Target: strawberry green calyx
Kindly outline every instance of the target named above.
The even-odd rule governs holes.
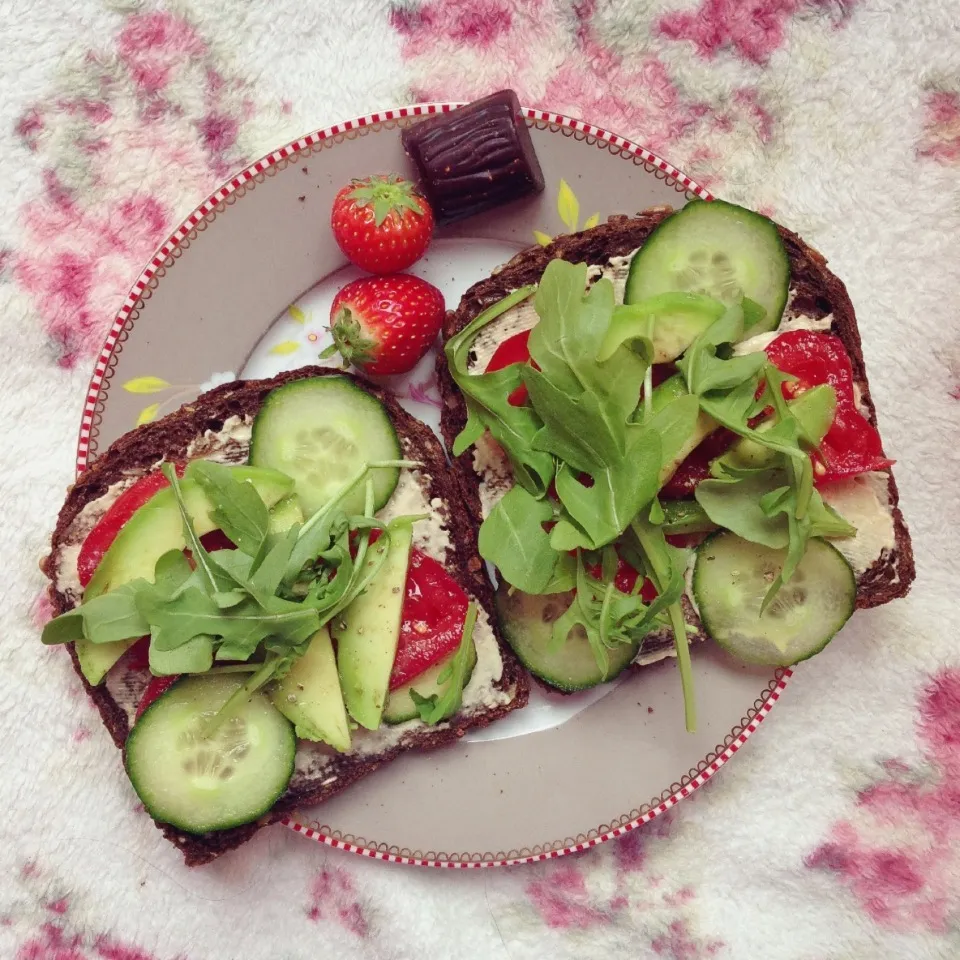
[[[377,345],[375,340],[366,334],[356,314],[350,307],[343,305],[338,309],[329,328],[335,342],[321,352],[320,357],[326,359],[338,353],[342,356],[344,369],[352,364],[361,367],[375,359]]]
[[[364,179],[352,181],[354,187],[347,196],[358,207],[373,207],[375,224],[378,228],[391,214],[396,214],[398,219],[402,217],[404,210],[409,210],[421,217],[424,213],[424,209],[414,189],[414,185],[398,176],[393,174],[375,176]]]

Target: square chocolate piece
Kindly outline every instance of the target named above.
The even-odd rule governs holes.
[[[447,113],[435,115],[402,130],[401,137],[404,148],[419,170],[421,188],[439,223],[451,223],[544,190],[544,179],[516,93],[511,90],[503,90]]]

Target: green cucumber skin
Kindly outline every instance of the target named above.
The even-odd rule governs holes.
[[[765,312],[763,319],[749,327],[750,336],[778,328],[788,298],[790,273],[789,259],[778,229],[772,221],[754,211],[720,200],[707,201],[695,200],[661,221],[632,260],[626,283],[625,298],[630,302],[645,299],[670,289],[670,284],[661,289],[656,284],[650,285],[650,277],[662,275],[661,254],[667,252],[669,243],[676,248],[689,244],[687,233],[701,237],[710,227],[721,228],[725,219],[730,222],[730,232],[743,229],[744,223],[749,227],[755,249],[748,252],[768,256],[769,262],[758,266],[769,271],[768,282],[760,293],[770,293],[762,298],[755,289],[742,291],[746,297],[759,303]],[[651,264],[654,269],[646,271]]]
[[[428,697],[435,693],[440,693],[446,684],[441,685],[436,682],[437,677],[450,665],[457,654],[456,650],[403,686],[389,692],[382,716],[382,722],[388,725],[395,725],[411,720],[419,718],[420,714],[409,693],[414,690],[423,697]],[[468,666],[464,679],[464,687],[468,684],[477,662],[475,643],[470,650]]]
[[[586,639],[568,639],[565,646],[556,654],[532,650],[529,640],[524,641],[524,631],[547,631],[537,638],[545,644],[551,629],[548,622],[527,618],[531,622],[525,622],[523,617],[511,616],[507,608],[512,598],[505,598],[503,590],[498,590],[496,598],[498,614],[503,634],[508,644],[529,672],[552,687],[570,693],[588,689],[615,679],[628,667],[640,650],[641,642],[621,645],[609,651],[610,668],[606,677],[601,674]],[[571,675],[572,671],[563,669],[563,663],[571,664],[571,659],[563,655],[571,643],[587,649],[581,651],[580,663],[573,662],[576,675]],[[547,603],[563,599],[564,595],[550,595]],[[518,602],[539,599],[525,595]]]
[[[697,549],[697,562],[695,566],[692,581],[694,599],[705,631],[720,647],[739,660],[759,666],[789,667],[807,660],[823,651],[846,624],[856,607],[857,587],[855,574],[851,566],[835,547],[827,541],[815,538],[810,543],[818,543],[828,548],[842,562],[836,569],[846,571],[848,578],[846,589],[849,602],[845,617],[834,628],[825,633],[824,637],[797,656],[787,657],[756,657],[745,655],[743,649],[720,638],[713,625],[710,609],[713,605],[708,594],[717,588],[704,581],[704,575],[709,580],[709,574],[702,574],[707,568],[700,564],[701,557],[707,557],[710,550],[724,537],[737,537],[729,531],[721,529],[707,537]]]
[[[356,439],[369,439],[372,427],[381,432],[375,441],[375,448],[360,452],[355,463],[347,463],[343,471],[344,478],[365,462],[399,460],[402,453],[395,426],[382,402],[345,375],[329,375],[296,380],[276,388],[268,395],[254,420],[251,437],[250,464],[272,466],[282,472],[290,472],[292,465],[277,454],[277,436],[298,426],[289,412],[284,412],[283,408],[300,404],[311,409],[309,416],[310,422],[333,428],[337,424],[330,411],[340,414],[353,404],[351,415],[359,422],[369,420],[356,435]],[[399,478],[399,468],[374,470],[374,509],[378,510],[385,506],[395,491]],[[335,491],[332,487],[324,497],[303,477],[294,477],[305,518],[309,518]],[[355,512],[361,512],[363,505],[364,493],[361,485],[344,503]],[[348,417],[342,417],[341,422],[348,423]]]
[[[200,828],[189,820],[189,816],[177,816],[157,810],[151,798],[144,795],[139,769],[138,740],[148,729],[150,724],[161,720],[166,698],[185,685],[202,680],[201,676],[190,675],[182,678],[174,683],[149,705],[130,730],[123,751],[124,766],[131,784],[147,811],[157,822],[167,824],[185,833],[198,836],[216,833],[256,821],[269,812],[286,790],[295,770],[296,740],[292,725],[284,720],[280,728],[286,734],[289,759],[286,776],[271,797],[265,797],[262,803],[250,807],[244,814],[225,819],[213,826],[208,824]],[[255,697],[264,697],[263,693],[256,693]]]

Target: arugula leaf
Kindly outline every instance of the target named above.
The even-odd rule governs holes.
[[[638,511],[656,494],[661,464],[660,435],[653,429],[631,425],[626,435],[627,447],[623,455],[613,460],[602,469],[591,471],[593,483],[590,487],[581,482],[566,463],[557,470],[556,487],[559,499],[579,528],[584,531],[585,537],[573,546],[596,549],[615,540],[629,524]]]
[[[154,586],[166,596],[171,599],[177,596],[194,574],[190,564],[181,550],[174,549],[167,552],[160,557],[155,565],[154,572]]]
[[[514,486],[502,497],[481,527],[478,540],[478,550],[484,559],[495,565],[505,581],[527,593],[538,594],[550,583],[557,565],[557,554],[550,545],[550,538],[541,525],[553,517],[553,510],[550,504],[536,499],[522,487]]]
[[[587,472],[601,469],[607,462],[622,459],[625,454],[625,437],[626,415],[619,426],[608,423],[602,414],[602,400],[593,393],[583,392],[572,394],[557,386],[534,368],[528,367],[523,370],[523,382],[527,386],[531,402],[538,412],[543,411],[544,423],[531,440],[535,448],[551,454],[577,470]]]
[[[723,316],[712,324],[704,333],[693,342],[677,365],[684,377],[691,393],[699,395],[715,390],[731,389],[756,376],[767,362],[766,355],[762,352],[724,359],[717,356],[718,349],[722,344],[733,343],[742,338],[744,331],[744,313],[741,304],[729,305]]]
[[[450,675],[445,688],[440,695],[434,694],[428,698],[424,698],[411,688],[410,695],[424,723],[434,725],[452,716],[460,709],[469,661],[470,649],[474,642],[473,632],[477,616],[477,608],[474,602],[469,603],[466,615],[461,641],[448,669]]]
[[[789,482],[785,464],[782,460],[776,467],[758,471],[744,472],[743,476],[701,481],[695,492],[695,497],[711,521],[749,541],[777,549],[788,547],[790,540],[789,517],[797,515],[797,494]],[[856,529],[824,502],[817,490],[812,490],[805,513],[810,536],[841,537],[856,535]]]
[[[522,378],[529,391],[531,403],[545,425],[533,441],[537,448],[550,451],[573,467],[586,471],[596,470],[626,455],[627,421],[637,404],[638,388],[649,366],[643,359],[625,347],[617,349],[606,362],[597,363],[595,357],[611,319],[614,304],[612,284],[607,279],[598,280],[584,297],[587,267],[556,260],[549,263],[538,292],[538,308],[542,318],[530,336],[531,355],[541,369],[522,367]],[[562,286],[563,296],[546,297],[545,291]]]
[[[84,633],[82,609],[78,608],[67,611],[51,620],[44,626],[41,637],[42,644],[51,645],[72,642],[84,638]]]
[[[587,639],[601,674],[601,679],[606,679],[610,668],[607,648],[601,638],[599,610],[595,612],[593,608],[598,606],[598,602],[591,586],[584,582],[584,576],[581,569],[578,579],[578,588],[569,607],[554,622],[548,650],[555,652],[562,649],[563,645],[571,639],[571,634],[575,638],[579,635]]]
[[[176,472],[172,464],[166,462],[161,465],[161,471],[170,483],[180,513],[184,537],[197,569],[204,582],[204,589],[210,593],[230,590],[232,585],[211,563],[209,556],[194,528],[193,521],[187,509]]]
[[[603,582],[596,580],[587,573],[582,552],[577,553],[575,591],[567,608],[554,623],[548,650],[556,652],[572,639],[587,639],[603,679],[609,675],[609,659],[608,650],[621,643],[633,643],[640,639],[652,628],[657,612],[644,604],[639,595],[640,580],[633,594],[624,594],[617,589],[613,581],[617,563],[617,552],[610,547],[602,552]]]
[[[209,594],[195,585],[184,589],[175,600],[168,599],[160,591],[143,589],[135,597],[135,606],[151,634],[151,648],[155,647],[160,652],[171,651],[197,636],[215,631],[219,633],[225,616]]]
[[[295,524],[278,538],[250,578],[249,583],[253,590],[263,595],[274,595],[283,581],[291,556],[292,552],[298,541],[299,526]]]
[[[781,469],[772,469],[734,479],[710,479],[702,481],[695,490],[695,497],[711,521],[749,541],[777,549],[786,547],[788,543],[788,532],[785,518],[779,515],[770,515],[762,509],[762,499],[773,491],[784,488],[787,478],[786,473]]]
[[[224,576],[228,577],[239,589],[247,589],[253,568],[254,559],[238,550],[225,549],[216,551],[210,554],[211,561]]]
[[[516,480],[533,494],[543,496],[553,475],[553,461],[548,455],[533,448],[531,442],[540,426],[539,418],[529,405],[514,407],[508,403],[509,394],[520,385],[520,364],[514,364],[492,373],[470,374],[467,365],[471,345],[479,330],[531,296],[536,287],[528,286],[517,290],[485,310],[446,344],[445,353],[450,373],[464,397],[468,411],[468,423],[454,442],[453,454],[459,456],[487,430],[506,452],[513,466]]]
[[[244,553],[255,558],[260,554],[268,533],[269,512],[253,484],[237,480],[230,467],[208,460],[194,460],[188,465],[186,474],[196,479],[214,506],[210,516],[228,538]]]
[[[580,394],[602,383],[609,389],[609,380],[599,372],[607,367],[606,363],[597,364],[597,356],[610,324],[614,309],[614,289],[610,279],[598,279],[587,292],[587,264],[570,264],[562,259],[554,259],[547,265],[536,293],[535,306],[540,320],[531,332],[528,345],[531,356],[546,378],[558,389],[566,393]],[[645,362],[628,350],[614,352],[629,362],[634,369],[645,369]],[[629,409],[634,407],[636,399],[636,379],[632,385]]]
[[[148,653],[150,672],[156,676],[164,676],[195,673],[204,673],[211,669],[213,662],[213,639],[208,635],[198,635],[177,648],[167,651],[160,650],[156,644],[151,642]]]
[[[137,599],[143,589],[152,586],[142,579],[137,579],[126,583],[109,592],[92,599],[80,607],[84,628],[84,638],[93,643],[106,643],[139,637],[150,633],[150,624],[139,611]]]
[[[542,595],[562,593],[573,589],[576,584],[576,558],[567,551],[558,554],[556,563],[549,582],[538,592]]]

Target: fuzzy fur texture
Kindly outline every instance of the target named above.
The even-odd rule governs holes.
[[[945,960],[958,955],[960,904],[960,661],[957,611],[960,439],[960,263],[960,55],[957,1],[909,5],[893,0],[360,0],[338,4],[256,0],[228,6],[217,0],[56,0],[4,6],[0,138],[6,170],[0,182],[0,307],[3,362],[5,630],[0,659],[4,728],[0,865],[0,955],[18,960],[142,960],[341,957],[598,958],[837,960]],[[277,827],[202,871],[188,872],[144,816],[116,765],[116,753],[63,653],[38,645],[44,581],[37,567],[71,475],[80,407],[95,348],[133,277],[161,238],[229,171],[312,128],[419,98],[470,99],[507,83],[529,104],[578,115],[657,150],[720,196],[768,212],[824,253],[855,303],[872,393],[913,539],[918,578],[908,599],[860,613],[838,642],[801,669],[763,728],[728,768],[668,816],[584,855],[534,867],[464,874],[396,868],[319,848]]]

